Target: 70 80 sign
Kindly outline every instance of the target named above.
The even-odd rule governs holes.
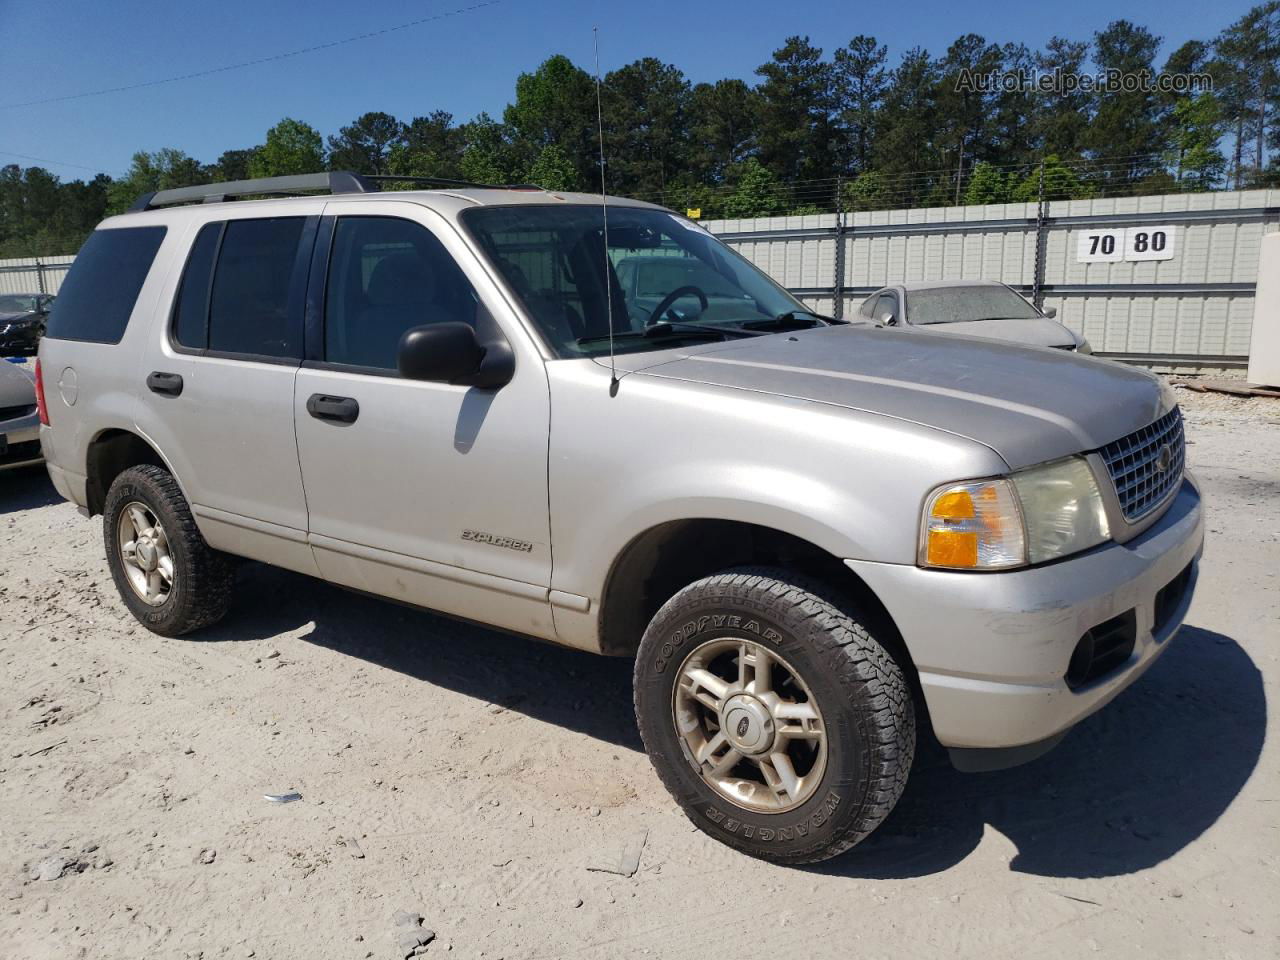
[[[1085,230],[1078,234],[1077,261],[1082,263],[1157,260],[1173,259],[1175,251],[1176,232],[1173,226],[1146,226],[1104,230]]]

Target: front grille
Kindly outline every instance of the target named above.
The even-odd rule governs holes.
[[[27,405],[0,407],[0,422],[3,422],[28,416],[36,411],[36,405]]]
[[[1100,449],[1115,488],[1125,518],[1131,522],[1138,520],[1160,505],[1181,482],[1185,461],[1185,447],[1182,417],[1179,408],[1175,408],[1151,424]]]

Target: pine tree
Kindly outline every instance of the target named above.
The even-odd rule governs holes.
[[[688,118],[690,86],[680,69],[653,58],[644,58],[609,73],[604,80],[604,124],[610,191],[646,196],[661,195],[678,172],[688,164],[689,146]]]
[[[877,131],[877,119],[889,84],[887,68],[887,46],[879,45],[874,37],[860,35],[854,37],[847,46],[836,50],[834,56],[833,104],[841,141],[840,164],[843,169],[857,173],[869,169],[873,144]]]
[[[873,146],[873,168],[889,178],[911,177],[903,183],[896,205],[907,206],[930,190],[931,182],[921,174],[941,166],[941,157],[935,139],[939,122],[937,101],[938,73],[936,65],[926,50],[915,48],[906,53],[892,75],[881,112],[879,134]]]
[[[722,182],[729,168],[745,159],[755,148],[761,106],[759,93],[739,79],[724,79],[712,84],[697,84],[691,91],[688,110],[690,121],[691,146],[690,163],[700,178],[711,183]]]
[[[829,176],[832,162],[834,142],[831,115],[832,74],[830,65],[822,60],[822,50],[813,46],[807,37],[792,36],[774,53],[771,60],[755,71],[764,79],[758,89],[762,101],[758,134],[761,162],[785,182]]]
[[[342,127],[337,135],[328,137],[329,153],[329,167],[333,170],[347,170],[361,174],[382,175],[389,173],[389,160],[393,147],[403,143],[403,126],[395,117],[384,112],[369,112],[362,115],[349,125]]]
[[[1091,95],[1078,89],[1069,92],[1064,89],[1036,96],[1034,108],[1028,119],[1033,141],[1038,149],[1047,153],[1070,157],[1080,157],[1085,147],[1085,136],[1092,117],[1093,107]],[[1083,74],[1088,56],[1088,44],[1054,36],[1042,51],[1034,56],[1035,68],[1043,75],[1054,74],[1061,76]]]
[[[1083,136],[1084,146],[1096,156],[1124,158],[1108,168],[1100,179],[1110,188],[1128,192],[1158,167],[1163,148],[1161,108],[1155,93],[1140,88],[1133,90],[1107,90],[1096,95],[1092,121]],[[1100,69],[1122,75],[1154,75],[1154,59],[1161,39],[1145,28],[1119,19],[1094,36],[1094,60]]]

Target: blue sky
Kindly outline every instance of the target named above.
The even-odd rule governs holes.
[[[485,109],[497,117],[512,94],[515,77],[558,51],[590,70],[593,23],[600,26],[603,71],[649,54],[678,65],[693,82],[731,76],[747,78],[789,34],[807,35],[828,52],[858,33],[873,34],[890,47],[891,61],[916,44],[938,54],[961,33],[975,31],[996,42],[1022,41],[1035,48],[1055,33],[1084,40],[1112,19],[1130,18],[1164,37],[1160,59],[1188,38],[1209,38],[1252,6],[1247,2],[1077,0],[1069,6],[1014,0],[968,5],[953,3],[779,3],[775,0],[648,0],[619,3],[602,0],[512,0],[371,39],[257,66],[138,90],[28,107],[5,105],[155,80],[278,54],[469,6],[479,0],[384,0],[377,4],[322,0],[283,3],[243,0],[158,4],[151,0],[0,0],[0,77],[0,161],[33,165],[32,156],[66,179],[126,169],[133,151],[173,146],[209,163],[224,149],[260,144],[268,127],[285,115],[307,121],[327,135],[367,110],[383,110],[405,119],[443,108],[462,121]]]

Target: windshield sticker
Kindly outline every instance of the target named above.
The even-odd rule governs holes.
[[[688,230],[701,233],[709,232],[702,227],[692,222],[673,214],[669,214],[670,218],[678,224]]]

